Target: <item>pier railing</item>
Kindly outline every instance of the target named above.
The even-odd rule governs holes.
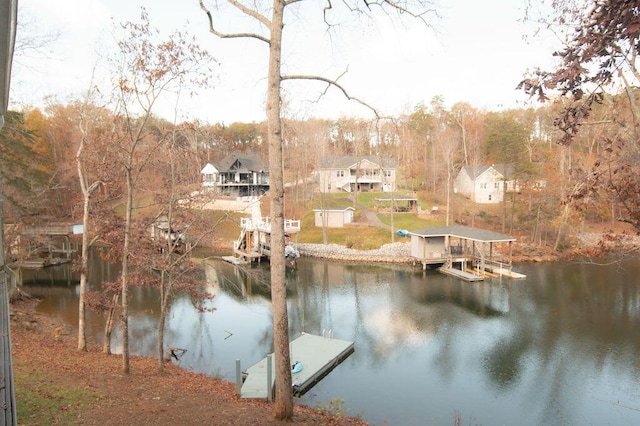
[[[262,231],[267,233],[271,233],[271,227],[270,218],[268,217],[261,218],[259,221],[253,220],[253,218],[249,218],[243,217],[241,220],[241,228],[247,231]],[[290,233],[299,232],[301,228],[300,225],[300,220],[285,219],[284,226],[285,232]]]

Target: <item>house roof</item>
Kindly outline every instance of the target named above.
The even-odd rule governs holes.
[[[208,163],[202,168],[201,173],[202,174],[213,174],[218,173],[218,171],[213,164],[209,163]]]
[[[355,210],[355,208],[351,207],[346,207],[344,208],[326,208],[322,209],[322,208],[317,209],[313,209],[314,212],[325,212],[323,211],[329,212],[333,212],[335,211],[340,212],[344,212],[348,210],[356,211]]]
[[[409,234],[421,237],[429,237],[452,236],[475,241],[484,242],[505,242],[516,241],[515,238],[489,230],[458,225],[449,226],[429,227],[414,231],[410,231]]]
[[[492,169],[499,173],[504,177],[509,180],[513,179],[514,175],[514,169],[513,165],[509,164],[496,164],[492,165],[484,165],[466,166],[462,169],[474,180],[489,170]]]
[[[268,164],[259,157],[258,155],[250,153],[233,152],[215,164],[219,172],[223,173],[232,171],[246,173],[256,171],[264,171],[268,170]]]
[[[354,168],[359,162],[368,161],[384,168],[395,168],[395,162],[392,158],[369,155],[367,156],[331,156],[321,157],[319,161],[319,169],[341,169]]]

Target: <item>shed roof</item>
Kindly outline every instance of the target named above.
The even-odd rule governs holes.
[[[451,226],[429,227],[414,231],[410,231],[409,234],[421,237],[429,237],[452,236],[475,241],[484,242],[505,242],[516,241],[516,239],[512,237],[492,231],[483,229],[457,225]]]
[[[344,212],[348,210],[356,211],[355,210],[355,208],[351,207],[346,207],[344,208],[323,208],[313,209],[314,212],[332,212],[336,211],[339,212]]]

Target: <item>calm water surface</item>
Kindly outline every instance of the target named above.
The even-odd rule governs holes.
[[[304,331],[316,334],[331,333],[333,337],[355,342],[355,352],[297,402],[314,406],[338,406],[343,413],[360,416],[375,425],[450,425],[459,417],[462,424],[553,425],[640,425],[640,261],[604,266],[585,263],[557,263],[521,265],[515,269],[528,275],[526,280],[495,279],[471,284],[431,271],[423,272],[409,268],[344,264],[302,259],[296,271],[287,271],[289,315],[292,339]],[[182,367],[234,381],[235,359],[240,359],[244,370],[272,350],[272,322],[268,286],[268,268],[263,265],[245,271],[220,261],[209,261],[202,276],[215,297],[209,304],[217,310],[199,315],[186,298],[178,298],[172,305],[165,338],[167,345],[189,349],[179,363]],[[39,271],[36,277],[25,272],[24,280],[33,294],[44,297],[41,309],[77,326],[77,281],[62,268]],[[153,356],[156,348],[157,294],[148,290],[132,292],[131,353]],[[118,271],[95,260],[91,280],[95,284]],[[89,317],[94,342],[102,342],[101,318]]]

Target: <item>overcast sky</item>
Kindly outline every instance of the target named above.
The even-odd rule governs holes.
[[[514,89],[526,70],[538,66],[549,68],[552,64],[553,39],[523,37],[533,31],[521,22],[524,13],[522,0],[441,0],[437,8],[440,18],[427,16],[432,28],[408,17],[401,22],[391,20],[380,14],[373,20],[354,20],[340,15],[335,17],[336,31],[328,32],[321,19],[323,1],[302,2],[287,18],[282,72],[292,74],[314,74],[335,79],[346,71],[340,82],[352,95],[374,105],[382,114],[397,115],[411,111],[420,103],[429,104],[434,96],[442,96],[448,108],[456,102],[467,102],[479,108],[494,110],[524,106],[528,99]],[[41,107],[48,97],[60,102],[80,97],[90,84],[93,69],[104,67],[102,54],[113,47],[113,23],[139,20],[141,4],[147,9],[152,25],[167,35],[179,30],[188,32],[219,61],[212,88],[191,99],[183,95],[178,108],[180,119],[198,118],[209,123],[263,120],[267,53],[265,44],[252,40],[220,40],[208,32],[208,23],[196,0],[20,0],[19,38],[35,32],[58,32],[59,38],[39,53],[28,52],[16,58],[12,80],[11,105],[17,109],[29,105]],[[314,117],[371,116],[368,111],[354,103],[346,101],[338,91],[332,90],[319,102],[315,102],[323,86],[317,83],[285,83],[283,87],[288,116],[299,118]],[[232,15],[225,12],[222,29],[230,31],[242,30]],[[155,113],[170,119],[176,109],[173,102],[161,106]]]

